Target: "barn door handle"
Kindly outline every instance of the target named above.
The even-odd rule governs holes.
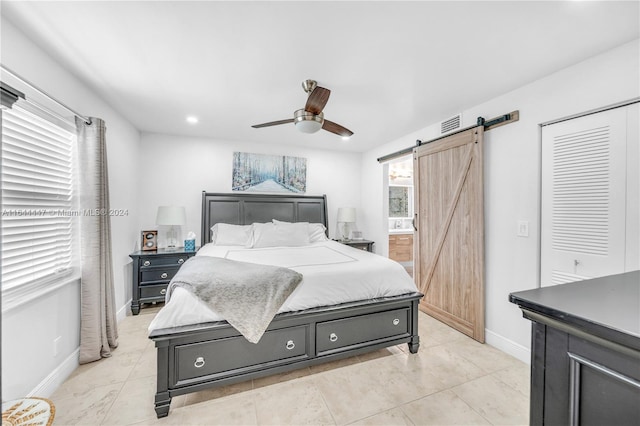
[[[415,212],[414,217],[412,220],[412,224],[414,231],[417,231],[418,230],[416,225],[417,219],[417,212],[416,214]]]

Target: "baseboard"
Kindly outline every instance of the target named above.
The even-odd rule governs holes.
[[[55,391],[75,370],[79,365],[79,352],[80,348],[78,348],[73,352],[54,370],[26,396],[38,396],[47,398],[51,396]],[[116,312],[116,317],[118,324],[126,317],[131,301],[130,300]]]
[[[531,359],[530,350],[527,348],[485,328],[485,342],[490,345],[530,365]]]
[[[129,313],[129,308],[131,304],[132,299],[130,299],[117,311],[116,315],[116,319],[118,323],[119,323],[126,318],[128,311]]]
[[[78,348],[73,352],[55,369],[27,395],[28,397],[35,396],[49,398],[76,369],[79,365],[79,354],[80,348]]]

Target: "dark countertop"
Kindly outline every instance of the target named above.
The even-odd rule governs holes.
[[[635,348],[640,350],[640,270],[621,274],[608,276],[576,282],[513,293],[509,295],[509,301],[518,305],[524,310],[531,311],[618,343]]]

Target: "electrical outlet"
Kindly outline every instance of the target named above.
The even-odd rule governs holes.
[[[529,221],[519,220],[517,223],[517,236],[526,237],[530,236],[529,235]]]
[[[58,355],[59,351],[59,347],[61,339],[61,336],[59,336],[53,340],[53,356],[55,357]]]

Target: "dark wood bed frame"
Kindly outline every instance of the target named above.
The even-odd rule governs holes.
[[[423,294],[415,293],[399,296],[375,299],[279,314],[273,320],[258,344],[252,344],[225,321],[155,330],[149,336],[155,343],[157,350],[157,392],[155,396],[155,408],[158,418],[168,416],[172,397],[292,370],[343,358],[407,342],[411,354],[419,349],[418,322],[418,303]],[[210,243],[211,227],[218,222],[244,225],[256,222],[268,222],[274,219],[292,222],[307,222],[327,224],[326,196],[244,194],[224,194],[203,192],[202,231],[202,244]]]

